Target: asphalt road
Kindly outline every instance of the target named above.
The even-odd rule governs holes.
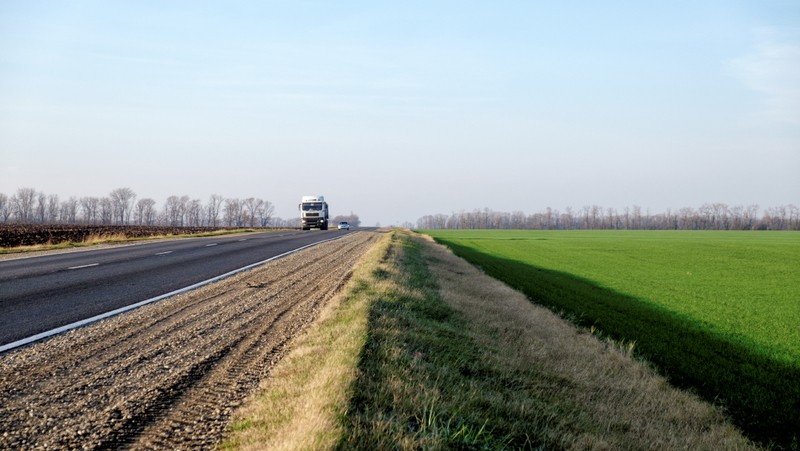
[[[0,346],[183,288],[316,242],[337,237],[350,232],[329,230],[325,231],[301,231],[273,232],[161,241],[109,248],[0,261]]]

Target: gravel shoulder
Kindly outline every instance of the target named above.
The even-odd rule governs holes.
[[[63,448],[105,448],[152,449],[211,448],[222,439],[233,409],[268,375],[274,364],[282,358],[291,340],[316,317],[318,310],[347,282],[357,261],[379,238],[376,232],[357,232],[331,242],[324,243],[191,292],[185,293],[0,356],[0,449]]]

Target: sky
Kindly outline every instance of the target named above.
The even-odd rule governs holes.
[[[0,192],[10,196],[24,186],[61,197],[105,196],[118,187],[129,187],[141,198],[153,198],[160,208],[171,194],[206,200],[212,195],[270,200],[280,218],[298,217],[297,205],[302,195],[325,195],[333,215],[356,213],[365,225],[401,225],[426,215],[483,209],[528,213],[593,205],[621,209],[636,205],[655,213],[714,202],[769,207],[800,203],[800,2],[795,0],[585,1],[251,1],[53,1],[3,0],[0,4]]]

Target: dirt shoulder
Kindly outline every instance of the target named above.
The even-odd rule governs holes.
[[[221,439],[233,410],[285,354],[288,343],[316,317],[318,311],[348,280],[358,259],[377,241],[378,233],[360,232],[309,249],[202,288],[136,310],[0,356],[0,448],[188,448],[211,447]]]
[[[637,449],[759,449],[731,425],[717,408],[673,387],[646,364],[636,359],[627,345],[604,340],[533,303],[522,294],[489,276],[426,237],[398,231],[387,236],[362,262],[340,297],[326,304],[318,319],[292,345],[292,349],[234,416],[234,426],[222,449]]]

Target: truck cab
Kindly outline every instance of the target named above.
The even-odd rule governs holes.
[[[324,201],[324,196],[319,195],[317,196],[303,196],[299,205],[302,230],[309,230],[313,228],[318,228],[321,230],[328,230],[328,204]]]

